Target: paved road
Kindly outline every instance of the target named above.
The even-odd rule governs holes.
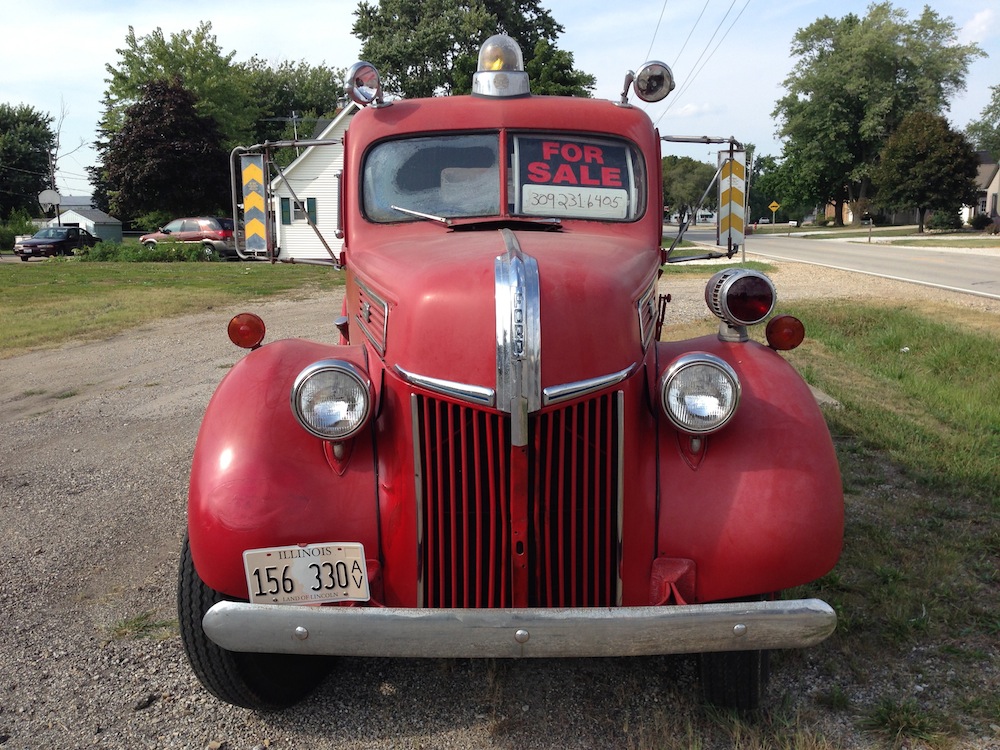
[[[921,284],[933,287],[1000,299],[1000,249],[923,248],[838,240],[809,240],[795,237],[765,236],[751,236],[747,241],[746,249],[748,253],[773,259],[802,262]]]

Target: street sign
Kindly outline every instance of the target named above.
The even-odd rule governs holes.
[[[773,202],[767,207],[774,213],[780,208],[780,204],[775,201],[771,201]]]
[[[719,207],[718,244],[726,244],[729,249],[743,244],[745,235],[746,155],[743,150],[728,150],[717,153],[720,166],[719,179]]]

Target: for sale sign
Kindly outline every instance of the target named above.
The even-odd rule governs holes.
[[[519,212],[524,214],[599,219],[624,219],[629,216],[631,177],[628,149],[624,144],[576,138],[517,137],[515,143],[515,157],[517,165]]]

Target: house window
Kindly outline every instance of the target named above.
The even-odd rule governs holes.
[[[281,223],[288,226],[294,222],[303,222],[310,221],[314,226],[317,222],[316,198],[306,198],[304,207],[302,202],[285,197],[280,198],[281,210]]]

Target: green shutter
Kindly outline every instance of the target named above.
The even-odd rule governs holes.
[[[317,219],[316,198],[306,198],[307,211],[310,221],[313,225],[317,225]]]
[[[290,199],[285,197],[280,198],[281,210],[281,223],[284,225],[291,225],[291,206]]]

